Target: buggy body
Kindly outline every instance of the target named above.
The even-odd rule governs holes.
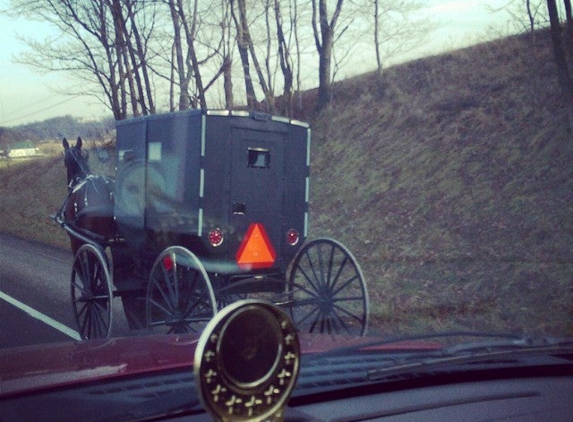
[[[310,127],[305,123],[259,113],[220,111],[189,110],[182,112],[132,119],[117,124],[117,165],[114,214],[119,231],[133,255],[142,257],[148,263],[169,245],[179,245],[189,249],[200,259],[207,272],[216,276],[217,282],[225,285],[257,276],[258,281],[264,274],[269,285],[274,280],[284,280],[287,267],[308,234]],[[265,284],[258,283],[257,290],[265,289]]]

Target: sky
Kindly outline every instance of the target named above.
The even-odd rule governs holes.
[[[25,43],[18,39],[18,35],[25,35],[40,39],[50,33],[50,28],[45,24],[27,21],[22,18],[9,18],[1,12],[7,6],[8,0],[0,0],[0,126],[9,127],[65,115],[70,115],[80,118],[99,118],[112,116],[107,108],[92,97],[75,97],[59,94],[58,89],[65,89],[70,82],[63,74],[45,74],[15,62],[13,58],[26,49]],[[492,13],[491,8],[499,8],[510,0],[427,0],[423,13],[437,22],[438,27],[419,48],[409,53],[413,58],[433,54],[450,49],[459,48],[503,34],[511,30],[507,13]],[[363,71],[374,69],[374,61],[371,67]]]

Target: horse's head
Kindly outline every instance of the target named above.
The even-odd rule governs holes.
[[[71,147],[66,138],[63,139],[64,155],[64,162],[67,169],[68,186],[72,181],[72,180],[84,178],[90,173],[88,162],[88,153],[83,151],[82,150],[82,141],[80,137],[78,137],[75,146]]]

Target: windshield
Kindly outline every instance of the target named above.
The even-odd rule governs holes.
[[[444,358],[487,342],[485,349],[556,345],[573,334],[573,150],[571,138],[573,87],[566,10],[550,2],[440,1],[371,2],[259,1],[114,2],[96,1],[31,3],[19,0],[0,1],[2,76],[0,98],[0,346],[3,351],[18,347],[119,338],[137,339],[151,335],[199,335],[222,309],[244,299],[265,299],[283,310],[301,335],[311,335],[301,347],[314,358],[302,361],[301,374],[328,359],[353,355],[363,340],[373,350],[399,350],[410,355],[385,361],[390,366],[409,364],[424,358]],[[239,333],[273,339],[278,334],[241,322]],[[264,374],[238,369],[229,376],[246,385]],[[235,354],[242,335],[223,346]],[[380,361],[368,367],[378,379]],[[260,359],[272,368],[273,354]],[[142,359],[141,367],[162,365]]]

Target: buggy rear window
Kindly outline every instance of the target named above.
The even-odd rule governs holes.
[[[258,148],[248,148],[248,167],[253,168],[270,168],[270,158],[271,160],[270,150],[266,149]]]

